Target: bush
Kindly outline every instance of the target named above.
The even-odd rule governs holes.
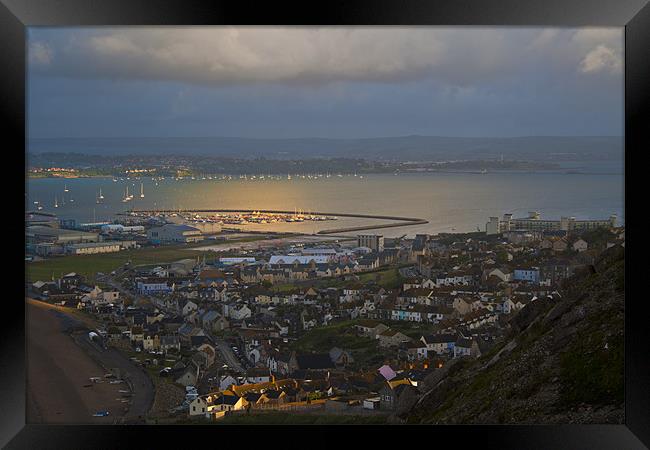
[[[593,404],[621,404],[624,400],[624,360],[623,335],[607,338],[607,349],[603,348],[605,339],[590,343],[578,342],[561,357],[561,372],[562,388],[561,393],[562,401],[566,404],[588,403]]]

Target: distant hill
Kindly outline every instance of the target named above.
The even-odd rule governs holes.
[[[483,138],[440,137],[432,136],[403,136],[398,137],[351,139],[304,138],[290,139],[263,139],[224,137],[124,138],[29,138],[29,151],[34,153],[55,152],[74,152],[78,153],[119,155],[182,154],[279,159],[330,158],[340,157],[390,161],[423,161],[484,160],[501,158],[534,161],[566,161],[621,160],[623,156],[623,137],[545,137]]]

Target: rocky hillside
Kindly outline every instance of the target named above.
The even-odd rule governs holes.
[[[624,423],[624,377],[624,249],[618,246],[605,251],[593,266],[572,278],[558,299],[539,299],[522,309],[510,322],[510,335],[489,353],[478,359],[457,359],[430,375],[420,388],[420,395],[402,399],[393,419],[398,422],[443,424],[556,423]]]

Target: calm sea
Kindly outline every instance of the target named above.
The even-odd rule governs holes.
[[[509,212],[517,217],[526,215],[528,211],[537,210],[546,218],[556,218],[567,215],[582,219],[606,218],[615,212],[622,224],[624,220],[624,177],[621,163],[604,162],[600,163],[567,163],[564,169],[550,173],[489,173],[485,174],[453,173],[387,175],[377,174],[310,179],[293,176],[289,181],[284,177],[280,180],[241,180],[235,176],[229,181],[219,179],[207,180],[195,179],[154,181],[150,179],[114,181],[110,178],[60,179],[34,179],[27,182],[26,209],[34,209],[34,200],[44,205],[43,211],[56,213],[60,218],[72,218],[82,222],[113,220],[114,214],[129,209],[183,208],[270,209],[316,211],[334,213],[359,213],[423,218],[430,222],[425,225],[383,229],[381,233],[388,237],[419,233],[483,231],[488,217]],[[336,221],[309,222],[246,226],[241,229],[269,229],[311,233],[324,229],[368,224],[368,219],[340,218]],[[121,202],[127,184],[135,199],[127,203]],[[102,204],[95,203],[100,187],[105,198]],[[145,197],[139,198],[141,181]],[[54,209],[55,196],[60,207]],[[577,170],[583,173],[569,173]]]

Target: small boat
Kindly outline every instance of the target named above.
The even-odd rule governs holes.
[[[67,184],[64,184],[64,192],[67,192],[65,193],[69,192],[69,189],[67,188]]]
[[[99,194],[98,198],[100,199],[104,199],[104,197],[102,193],[101,188],[99,190]]]
[[[144,198],[143,185],[143,183],[141,183],[141,187],[140,198]]]
[[[55,195],[54,208],[58,208],[59,207],[57,199],[57,198]]]

